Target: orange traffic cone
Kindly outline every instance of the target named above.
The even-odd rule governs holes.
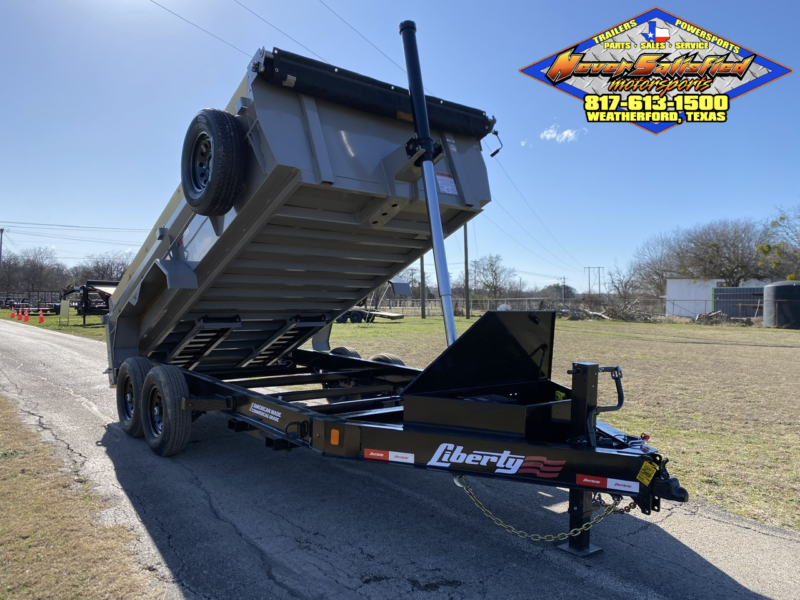
[[[16,317],[15,309],[13,305],[12,305],[10,314],[10,318],[13,319]]]
[[[40,324],[45,322],[44,315],[43,316],[43,311],[40,307],[39,313],[39,317],[38,321]]]
[[[17,320],[21,321],[23,317],[23,311],[21,307],[17,312]]]
[[[29,322],[29,310],[27,307],[25,310],[24,318],[24,322]]]

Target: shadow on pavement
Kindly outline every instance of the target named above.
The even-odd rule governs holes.
[[[189,598],[402,598],[410,595],[427,598],[625,598],[726,598],[760,598],[647,518],[613,515],[593,531],[593,542],[605,550],[587,559],[575,558],[547,544],[534,544],[509,535],[484,518],[448,475],[405,467],[321,457],[310,451],[272,452],[250,436],[228,432],[224,415],[208,415],[195,422],[188,450],[168,460],[153,455],[144,441],[128,438],[116,424],[109,426],[101,442],[114,465],[118,481],[167,564]],[[502,518],[527,531],[556,534],[567,527],[564,491],[497,480],[473,480],[476,494]]]

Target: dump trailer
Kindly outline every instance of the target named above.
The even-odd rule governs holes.
[[[500,478],[570,489],[570,528],[564,548],[578,554],[592,553],[588,531],[597,521],[601,492],[613,495],[600,517],[618,509],[623,496],[646,514],[659,510],[661,500],[685,501],[688,493],[667,473],[667,460],[641,437],[623,433],[597,419],[599,413],[623,407],[622,369],[585,362],[573,364],[570,388],[553,381],[554,312],[488,312],[456,339],[443,239],[478,215],[491,198],[480,141],[494,131],[494,121],[485,112],[424,94],[413,22],[400,24],[409,80],[409,90],[278,49],[256,51],[243,80],[225,110],[202,109],[190,123],[183,146],[180,184],[114,293],[106,320],[110,384],[116,387],[120,427],[133,438],[143,436],[153,451],[165,457],[184,450],[194,418],[212,410],[226,414],[230,431],[248,433],[276,451],[304,448],[324,456],[448,472],[474,498],[464,475]],[[433,248],[443,308],[447,349],[423,371],[406,366],[390,353],[365,359],[349,348],[330,348],[329,336],[335,320]],[[598,406],[598,386],[613,384],[617,393],[616,405]]]

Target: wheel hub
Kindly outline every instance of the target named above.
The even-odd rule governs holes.
[[[161,395],[158,390],[153,390],[150,397],[149,406],[149,418],[152,431],[155,437],[159,437],[161,435],[163,428],[163,407]]]
[[[123,408],[125,419],[126,421],[130,421],[133,416],[134,408],[134,397],[132,387],[132,382],[130,378],[127,378],[125,384],[125,389],[124,404]]]
[[[196,192],[200,193],[206,188],[211,178],[212,168],[213,142],[207,133],[201,132],[194,141],[191,157],[190,172],[191,182]]]

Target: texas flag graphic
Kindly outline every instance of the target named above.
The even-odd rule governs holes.
[[[648,26],[649,28],[647,32],[642,33],[643,37],[649,42],[665,42],[670,38],[669,29],[656,27],[656,21],[649,21]]]

